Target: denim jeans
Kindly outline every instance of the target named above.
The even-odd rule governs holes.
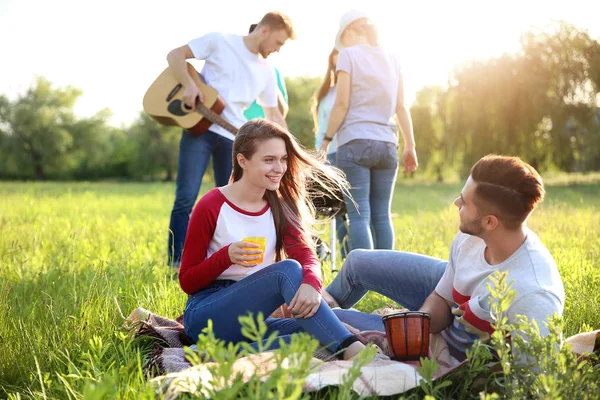
[[[184,324],[185,332],[192,340],[196,340],[210,318],[213,322],[213,330],[216,337],[227,342],[238,342],[247,340],[242,334],[238,317],[252,312],[255,318],[260,311],[267,317],[284,302],[290,304],[303,280],[302,266],[295,260],[285,260],[271,265],[239,281],[218,280],[201,290],[189,296],[184,313]],[[321,344],[334,352],[338,351],[346,339],[352,338],[353,334],[343,325],[323,299],[319,308],[312,318],[287,319],[265,318],[268,327],[267,336],[276,331],[283,336],[303,330],[315,337]]]
[[[350,199],[346,197],[346,205],[349,221],[349,229],[350,249],[393,249],[394,243],[394,232],[391,217],[391,201],[398,168],[398,161],[397,148],[395,144],[388,142],[366,139],[357,139],[338,147],[337,156],[337,167],[344,171],[351,186],[350,193],[358,207],[358,209]]]
[[[421,307],[425,300],[434,290],[446,269],[447,261],[414,253],[384,250],[355,250],[350,252],[339,273],[326,289],[342,308],[350,308],[360,301],[369,290],[382,294],[410,310],[417,310]]]
[[[378,331],[385,332],[385,327],[381,316],[379,315],[362,312],[355,309],[348,309],[334,308],[333,311],[336,316],[343,322],[361,331],[373,330]]]
[[[346,258],[349,249],[347,223],[347,214],[342,215],[335,216],[336,226],[336,234],[340,248],[340,252],[342,259]],[[327,159],[331,165],[336,166],[337,162],[337,152],[327,154]]]
[[[169,261],[172,265],[180,261],[191,212],[199,193],[203,177],[212,155],[215,185],[216,187],[224,186],[228,183],[232,170],[232,141],[209,130],[200,136],[194,136],[183,130],[180,143],[175,199],[170,219],[168,249]]]

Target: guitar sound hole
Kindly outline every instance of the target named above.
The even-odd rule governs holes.
[[[186,106],[184,104],[182,108],[182,101],[177,99],[178,100],[175,100],[170,103],[169,104],[167,108],[170,113],[177,116],[184,116],[188,114],[190,113],[185,111],[184,111],[183,107],[192,111]]]

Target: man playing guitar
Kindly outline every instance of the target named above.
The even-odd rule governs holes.
[[[296,39],[290,18],[278,12],[270,12],[263,17],[254,31],[245,36],[213,32],[192,40],[187,44],[170,51],[167,57],[169,68],[174,76],[184,87],[183,101],[189,108],[195,108],[197,101],[204,102],[203,94],[194,82],[188,71],[186,60],[194,58],[206,61],[201,73],[208,85],[216,89],[226,104],[221,116],[230,124],[238,128],[246,122],[243,112],[256,98],[264,110],[265,117],[287,129],[285,121],[278,108],[276,75],[273,68],[265,60],[272,52],[278,52],[288,39]],[[227,184],[232,171],[232,147],[234,134],[214,123],[205,133],[195,136],[184,130],[181,136],[175,199],[170,221],[169,234],[169,265],[178,270],[188,226],[189,217],[200,190],[201,183],[212,154],[215,185],[219,187]]]

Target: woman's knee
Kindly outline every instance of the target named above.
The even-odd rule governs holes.
[[[303,272],[301,264],[297,260],[288,259],[275,263],[270,267],[280,272],[286,277],[294,282],[301,282],[303,279]]]

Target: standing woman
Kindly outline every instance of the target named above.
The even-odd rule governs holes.
[[[327,128],[332,108],[335,100],[336,82],[336,73],[335,73],[338,56],[338,51],[334,48],[329,55],[328,60],[328,68],[321,85],[315,96],[315,100],[313,110],[313,115],[315,134],[315,148],[320,148],[322,144]],[[340,245],[342,259],[346,257],[348,244],[347,239],[346,214],[340,216],[336,216],[336,232],[338,241]],[[336,166],[337,148],[337,139],[334,138],[329,145],[327,152],[327,159],[331,165]]]
[[[394,235],[391,217],[391,203],[398,166],[398,147],[397,127],[393,120],[395,114],[405,143],[402,158],[405,174],[414,171],[418,165],[411,119],[409,111],[405,104],[403,81],[398,61],[379,45],[377,30],[364,12],[353,9],[342,16],[336,40],[336,48],[339,52],[337,67],[336,99],[332,109],[326,133],[320,150],[326,151],[331,141],[337,138],[337,167],[344,171],[351,186],[350,192],[359,209],[347,196],[345,200],[350,223],[349,236],[351,249],[394,249]]]
[[[340,321],[321,297],[322,283],[319,263],[313,250],[310,228],[314,217],[306,191],[307,181],[312,180],[319,183],[328,195],[335,195],[335,190],[347,191],[347,183],[335,170],[322,163],[304,151],[287,131],[275,124],[262,119],[255,119],[243,125],[236,136],[233,145],[233,173],[228,185],[215,188],[201,198],[193,211],[185,243],[179,278],[183,291],[189,295],[184,313],[185,332],[193,340],[212,319],[215,337],[230,342],[244,341],[238,317],[251,311],[255,316],[260,312],[267,316],[286,302],[295,319],[266,318],[268,330],[266,337],[276,330],[281,336],[303,330],[312,335],[324,346],[348,360],[365,347]],[[259,245],[243,241],[248,236],[267,238],[264,250],[259,250]]]

